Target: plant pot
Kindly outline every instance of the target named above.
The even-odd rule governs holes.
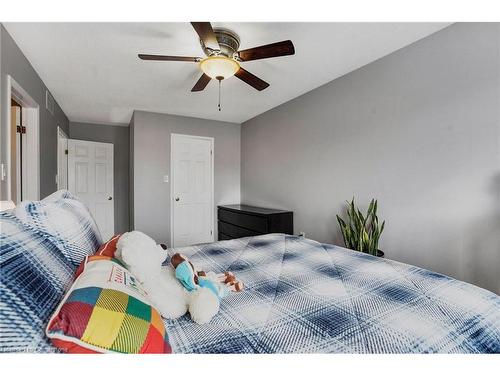
[[[377,255],[375,256],[382,258],[386,257],[385,256],[385,253],[381,250],[377,249]]]

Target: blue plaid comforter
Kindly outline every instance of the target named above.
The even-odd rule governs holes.
[[[82,202],[67,191],[59,191],[40,201],[20,203],[13,211],[0,212],[0,353],[9,352],[47,353],[58,352],[45,335],[45,328],[51,315],[73,282],[75,270],[86,255],[93,254],[102,242],[98,228],[90,213]]]
[[[213,272],[233,271],[246,286],[243,292],[233,293],[222,301],[220,311],[208,325],[196,325],[187,315],[177,320],[165,320],[174,352],[181,353],[469,353],[500,353],[500,297],[481,288],[420,268],[289,235],[272,234],[177,249],[173,250],[188,255],[199,268]]]

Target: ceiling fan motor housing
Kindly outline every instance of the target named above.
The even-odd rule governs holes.
[[[215,51],[205,46],[204,42],[200,38],[200,43],[202,48],[204,52],[207,56],[218,55],[223,55],[230,58],[234,58],[237,57],[237,53],[240,44],[240,40],[237,34],[230,30],[226,29],[218,28],[213,29],[220,47],[220,51]]]

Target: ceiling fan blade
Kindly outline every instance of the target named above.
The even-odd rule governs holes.
[[[203,91],[210,81],[211,79],[208,75],[204,74],[199,78],[199,79],[191,90],[193,92]]]
[[[269,84],[251,73],[240,67],[240,69],[236,72],[235,76],[246,83],[255,88],[256,90],[261,91],[265,89],[269,86]]]
[[[143,60],[162,61],[178,61],[193,62],[197,62],[201,60],[201,58],[197,57],[174,56],[160,55],[138,54],[138,57]]]
[[[291,55],[295,54],[294,44],[289,40],[279,42],[261,46],[239,51],[238,54],[242,61],[248,61],[282,56]]]
[[[219,45],[217,39],[210,22],[191,22],[191,24],[203,42],[205,46],[211,49],[216,50],[221,50]]]

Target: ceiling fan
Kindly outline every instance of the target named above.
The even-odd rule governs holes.
[[[191,24],[199,36],[201,46],[206,56],[205,58],[197,57],[174,56],[139,54],[138,57],[143,60],[197,62],[203,74],[199,79],[191,90],[193,92],[203,91],[211,80],[215,79],[219,81],[219,87],[221,81],[234,75],[257,90],[261,91],[268,87],[269,84],[241,67],[239,63],[255,60],[289,55],[293,55],[295,51],[293,43],[289,40],[279,42],[261,46],[239,51],[240,39],[233,31],[227,29],[217,28],[213,29],[210,22],[191,22]]]

